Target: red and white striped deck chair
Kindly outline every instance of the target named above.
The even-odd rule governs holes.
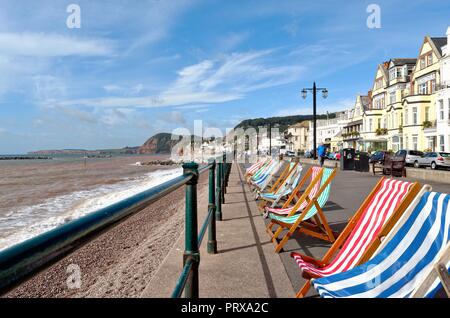
[[[381,242],[381,235],[385,236],[398,220],[420,190],[420,185],[416,183],[405,182],[394,179],[381,179],[349,222],[341,234],[331,247],[322,260],[318,260],[295,252],[290,253],[300,268],[302,275],[307,281],[297,294],[297,297],[304,297],[307,293],[311,285],[310,279],[323,277],[338,273],[344,272],[368,260]],[[337,253],[336,257],[332,257]]]

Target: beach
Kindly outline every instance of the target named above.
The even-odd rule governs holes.
[[[168,155],[147,156],[121,156],[104,159],[95,158],[86,160],[82,157],[62,157],[51,160],[33,160],[0,162],[0,224],[0,250],[13,245],[118,201],[170,179],[177,175],[181,174],[181,167],[174,165],[169,166],[149,165],[136,165],[136,162],[145,162],[168,158]]]
[[[100,234],[94,239],[41,272],[3,296],[4,297],[56,297],[60,298],[69,297],[139,297],[141,293],[149,282],[184,229],[184,186],[171,194],[155,202],[143,210],[133,215],[122,222]],[[81,272],[81,289],[70,289],[66,282],[70,274],[66,271],[73,265],[78,266]],[[199,181],[199,200],[206,200],[207,174],[203,174]]]

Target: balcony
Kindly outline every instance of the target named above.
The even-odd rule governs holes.
[[[422,126],[425,134],[431,134],[436,132],[437,122],[436,120],[431,121],[427,120],[423,122]]]

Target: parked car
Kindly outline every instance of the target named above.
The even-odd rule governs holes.
[[[388,151],[377,151],[371,155],[369,159],[369,163],[384,163],[384,161],[386,154],[390,154],[390,152]]]
[[[295,152],[291,151],[286,151],[286,154],[285,155],[290,157],[294,157],[296,155]]]
[[[411,150],[403,149],[404,150],[400,150],[395,153],[394,157],[401,158],[402,158],[405,160],[405,164],[408,165],[414,165],[414,163],[423,157],[424,153],[420,151],[415,150]]]
[[[341,156],[340,152],[336,152],[335,155],[336,160],[340,160]]]
[[[440,152],[429,152],[424,154],[421,158],[417,159],[414,163],[414,167],[418,168],[421,167],[431,167],[431,169],[448,168],[450,168],[450,153]]]

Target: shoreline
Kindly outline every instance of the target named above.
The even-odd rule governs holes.
[[[140,211],[101,233],[96,237],[23,283],[0,297],[4,298],[39,298],[44,297],[61,298],[106,297],[139,297],[183,231],[184,227],[184,186],[169,195],[162,198]],[[70,275],[67,271],[72,264],[79,266],[81,273],[81,289],[69,289],[66,282]],[[206,195],[208,174],[203,174],[200,178],[198,188],[199,196]]]

